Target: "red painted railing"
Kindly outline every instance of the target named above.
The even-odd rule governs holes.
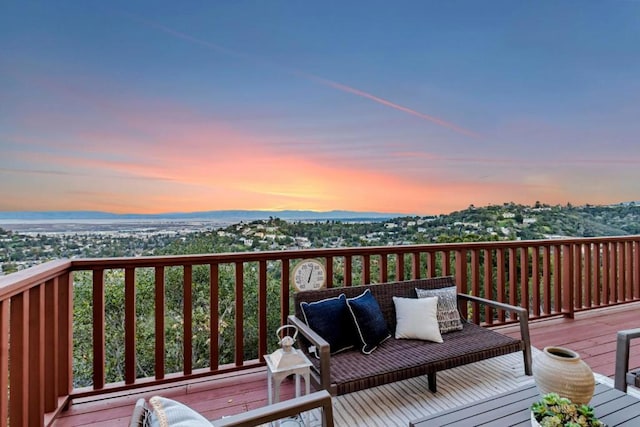
[[[578,311],[640,300],[640,236],[604,238],[324,249],[297,251],[260,252],[154,257],[66,260],[54,261],[0,278],[0,425],[43,425],[51,422],[71,398],[124,390],[262,366],[261,356],[271,350],[269,340],[275,329],[268,322],[268,314],[278,311],[277,322],[284,323],[290,308],[290,270],[302,258],[317,258],[326,264],[329,286],[351,286],[359,284],[454,274],[460,291],[529,308],[531,319],[562,315],[571,317]],[[73,333],[74,295],[79,289],[81,276],[89,274],[91,291],[91,354],[74,354],[91,360],[91,385],[74,388],[73,359],[74,343],[79,345],[80,327]],[[115,285],[123,294],[123,339],[119,344],[124,361],[118,381],[106,380],[111,360],[105,345],[112,337],[105,319],[110,313],[107,288]],[[142,343],[138,331],[140,302],[141,278],[145,274],[150,278],[153,294],[145,304],[153,303],[153,375],[142,378],[137,360]],[[513,322],[511,313],[482,311],[470,304],[464,314],[489,326]],[[180,369],[167,369],[168,332],[174,333],[177,324],[180,344]],[[208,336],[208,360],[195,366],[194,346],[204,332]],[[203,288],[207,295],[206,327],[201,332],[193,314],[204,309],[198,293]],[[178,280],[179,302],[168,300],[169,289]],[[233,329],[232,342],[223,341],[222,327]],[[229,306],[221,308],[222,294],[230,292],[233,298]],[[233,346],[232,356],[226,359],[220,354]],[[170,310],[180,320],[176,323],[168,314]],[[245,338],[257,334],[255,342]],[[277,301],[277,306],[268,303],[270,298]],[[226,322],[231,312],[233,320]]]

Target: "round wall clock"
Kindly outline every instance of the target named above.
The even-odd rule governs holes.
[[[296,264],[293,270],[291,280],[294,287],[299,291],[315,290],[323,288],[326,282],[326,270],[323,263],[315,259],[305,259]]]

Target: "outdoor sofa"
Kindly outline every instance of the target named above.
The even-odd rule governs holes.
[[[528,325],[528,314],[525,309],[469,295],[456,293],[454,277],[442,277],[297,292],[294,296],[296,314],[288,316],[288,322],[297,327],[302,336],[299,345],[313,363],[311,377],[312,384],[318,389],[325,389],[333,395],[340,395],[417,376],[428,375],[428,384],[431,391],[436,393],[436,372],[514,352],[522,352],[525,374],[531,376],[531,350]],[[454,305],[473,302],[508,311],[517,315],[520,327],[520,339],[513,338],[462,319],[460,329],[440,334],[442,343],[419,339],[395,339],[397,322],[394,297],[417,299],[417,289],[427,290],[440,296],[438,300],[443,303],[442,293],[453,292]],[[373,295],[391,337],[374,346],[364,345],[362,332],[372,326],[355,325],[355,347],[337,352],[338,348],[331,348],[326,338],[336,342],[335,334],[344,334],[354,330],[354,306],[350,304],[364,298],[366,290],[370,302]],[[335,310],[313,314],[325,322],[324,337],[307,324],[313,308],[317,312],[322,306],[334,304],[334,308],[346,298],[349,302],[348,316],[336,316]],[[442,314],[440,305],[438,305],[438,315]],[[344,347],[344,341],[335,346]],[[407,328],[403,319],[403,329]]]

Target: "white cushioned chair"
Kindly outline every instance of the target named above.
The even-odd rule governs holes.
[[[180,427],[184,426],[195,427],[203,426],[226,427],[252,427],[289,417],[293,417],[303,412],[318,408],[322,408],[322,427],[334,427],[331,395],[324,390],[310,394],[276,403],[272,405],[254,409],[246,412],[212,421],[208,421],[201,415],[179,402],[157,396],[152,397],[148,402],[141,398],[137,401],[133,411],[129,427]]]

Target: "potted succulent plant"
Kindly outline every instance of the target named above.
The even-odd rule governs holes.
[[[556,393],[547,393],[542,398],[531,406],[532,413],[531,418],[533,426],[548,427],[606,427],[606,425],[597,419],[594,413],[593,407],[587,405],[572,403],[569,399],[561,397]]]

